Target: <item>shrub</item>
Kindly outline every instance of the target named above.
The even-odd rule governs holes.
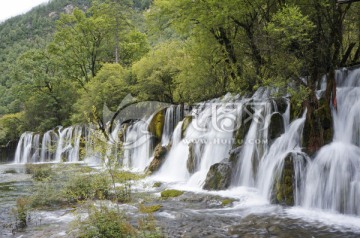
[[[25,171],[27,174],[31,174],[33,179],[36,181],[41,181],[49,179],[53,174],[53,172],[50,164],[26,164],[25,167]]]
[[[112,238],[116,237],[120,238],[131,237],[136,237],[136,230],[128,221],[124,214],[120,214],[116,211],[103,206],[98,209],[92,206],[89,210],[89,214],[88,218],[82,221],[79,219],[75,225],[78,229],[77,237],[82,238],[90,238],[94,237],[105,238]]]
[[[13,209],[13,214],[14,212],[16,222],[15,225],[16,229],[23,229],[27,226],[29,207],[29,202],[27,198],[23,197],[19,197],[16,201],[16,207],[17,208]]]
[[[138,226],[133,226],[130,222],[130,218],[125,215],[125,214],[118,210],[109,208],[105,206],[100,206],[98,209],[94,206],[90,206],[89,211],[89,215],[86,219],[82,220],[80,218],[75,221],[72,226],[72,232],[76,232],[75,236],[81,238],[90,238],[94,237],[103,238],[149,238],[160,238],[164,237],[160,229],[156,226],[156,222],[153,216],[149,215],[142,217],[138,221]]]
[[[72,202],[77,201],[81,201],[89,199],[108,199],[110,194],[110,181],[105,174],[85,174],[87,175],[80,174],[81,175],[76,175],[71,179],[67,183],[64,188],[64,194],[68,201]]]

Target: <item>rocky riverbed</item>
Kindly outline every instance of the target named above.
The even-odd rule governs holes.
[[[155,181],[147,178],[132,183],[132,201],[119,207],[129,215],[133,224],[144,215],[141,211],[141,206],[149,207],[158,206],[153,215],[157,224],[163,232],[165,237],[310,237],[360,237],[360,218],[321,212],[307,211],[303,209],[272,205],[258,196],[255,190],[242,188],[223,192],[210,192],[187,189],[183,186],[157,183],[154,188]],[[22,231],[14,231],[15,218],[12,211],[16,204],[17,197],[31,194],[33,182],[30,175],[25,174],[24,166],[4,164],[0,166],[0,237],[42,237],[76,237],[73,233],[68,233],[71,223],[80,215],[87,215],[82,206],[59,208],[55,210],[37,210],[31,211],[28,227]],[[160,193],[169,187],[187,191],[176,197],[162,198]],[[97,201],[93,203],[107,203],[103,201]]]

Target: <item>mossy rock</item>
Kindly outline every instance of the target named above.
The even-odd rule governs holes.
[[[161,140],[163,131],[165,115],[166,110],[164,109],[162,110],[161,110],[154,115],[150,123],[149,122],[148,131],[154,136],[155,144],[155,145],[159,143]]]
[[[224,199],[221,204],[223,205],[221,206],[228,206],[232,205],[232,203],[236,200],[232,199]]]
[[[181,130],[181,138],[184,138],[185,136],[186,131],[189,126],[191,123],[193,119],[192,116],[186,116],[183,121],[182,127]]]
[[[183,194],[184,192],[185,191],[181,191],[173,189],[168,189],[170,190],[165,190],[161,192],[161,197],[164,198],[168,198],[177,197]]]
[[[296,188],[295,180],[294,161],[296,159],[304,159],[306,163],[306,160],[304,156],[304,155],[296,153],[289,153],[284,160],[284,165],[283,170],[281,175],[276,178],[275,179],[274,183],[272,196],[271,201],[272,203],[284,205],[289,206],[293,206],[295,202],[294,192]]]
[[[153,185],[154,188],[158,188],[162,186],[162,183],[160,182],[155,182]]]
[[[158,211],[163,207],[159,204],[155,205],[147,206],[141,204],[139,208],[139,211],[142,213],[146,213],[148,214],[153,213]]]
[[[209,171],[206,177],[205,183],[203,187],[203,189],[210,190],[223,190],[227,189],[230,185],[231,181],[231,176],[232,172],[231,168],[231,164],[227,163],[218,163],[211,166]]]
[[[233,165],[231,166],[235,166],[237,163],[240,152],[241,154],[242,146],[240,146],[230,151],[230,152],[228,161]]]
[[[167,148],[168,147],[164,147],[160,144],[159,144],[155,147],[154,156],[154,157],[149,166],[146,171],[152,173],[158,170],[164,162],[168,151]]]

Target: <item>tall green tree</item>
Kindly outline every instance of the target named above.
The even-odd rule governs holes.
[[[104,56],[105,44],[104,46],[105,39],[109,34],[109,23],[102,16],[96,17],[88,16],[82,11],[78,9],[75,9],[72,14],[62,14],[57,23],[57,30],[54,36],[54,39],[49,48],[53,54],[58,56],[58,61],[67,77],[78,81],[82,86],[96,76],[97,71],[100,69],[102,60]]]

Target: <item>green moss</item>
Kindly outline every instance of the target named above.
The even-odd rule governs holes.
[[[235,200],[233,199],[224,199],[222,202],[222,206],[227,206],[232,204]]]
[[[162,183],[160,182],[155,182],[153,185],[154,189],[155,188],[161,187]]]
[[[154,136],[156,140],[156,142],[160,142],[162,137],[164,122],[165,114],[165,110],[161,110],[153,117],[149,125],[148,129]]]
[[[181,136],[182,138],[185,137],[185,133],[188,127],[192,121],[192,117],[190,116],[186,116],[183,121],[182,127],[181,130]]]
[[[156,212],[160,210],[162,206],[158,204],[159,205],[145,206],[141,204],[139,208],[139,211],[142,213],[152,213]]]
[[[163,190],[165,191],[161,192],[161,196],[162,198],[166,198],[177,197],[183,194],[185,192],[181,191],[172,189],[170,190]]]

